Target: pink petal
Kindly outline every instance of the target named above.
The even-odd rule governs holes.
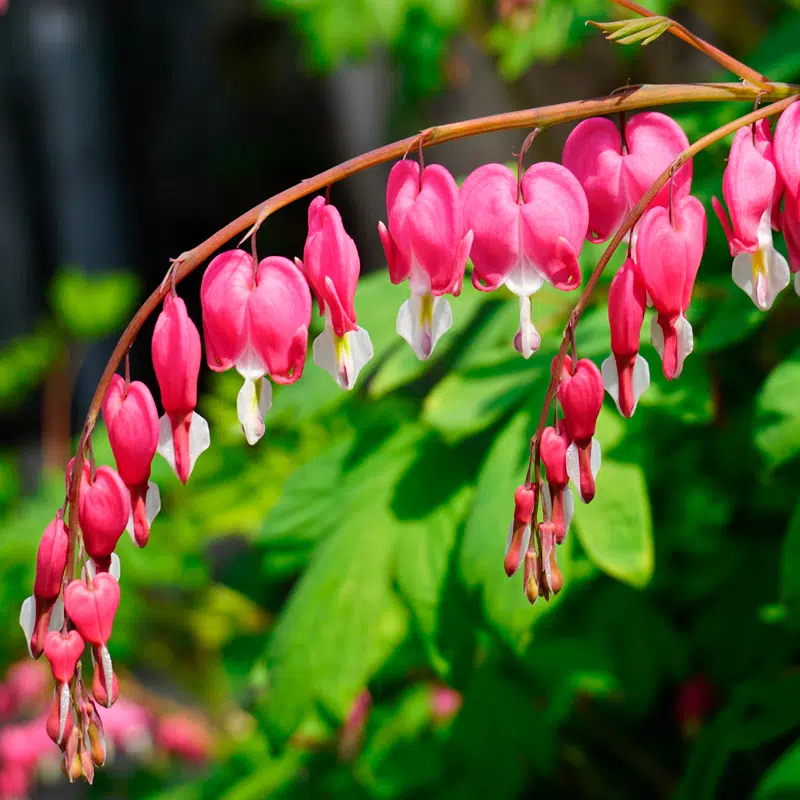
[[[796,199],[800,194],[800,148],[796,145],[800,138],[800,106],[795,102],[788,107],[780,116],[775,127],[774,140],[774,159],[777,170],[789,194]]]

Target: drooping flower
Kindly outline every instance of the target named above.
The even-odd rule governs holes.
[[[127,527],[138,547],[144,547],[149,539],[150,525],[161,508],[160,495],[157,485],[149,480],[151,464],[158,444],[158,413],[152,396],[145,384],[135,381],[127,385],[122,376],[115,374],[112,378],[103,401],[102,410],[118,472],[130,493],[131,517]]]
[[[578,179],[586,194],[589,210],[588,239],[593,242],[604,242],[619,228],[625,216],[639,201],[658,177],[689,145],[686,135],[677,123],[666,115],[658,112],[644,112],[631,117],[624,127],[624,137],[612,121],[605,118],[590,118],[579,123],[570,134],[564,146],[562,162]],[[687,162],[673,175],[672,200],[684,198],[690,191],[692,175],[692,162]],[[656,196],[650,206],[668,206],[671,189],[667,184]]]
[[[568,487],[569,477],[567,470],[567,452],[571,443],[566,431],[560,431],[549,425],[542,432],[539,447],[540,456],[546,471],[546,483],[543,487],[543,505],[545,517],[553,523],[556,543],[561,545],[567,533],[574,511],[574,499],[571,491]]]
[[[785,258],[774,249],[771,226],[775,205],[775,190],[778,183],[777,171],[771,159],[763,154],[756,145],[755,139],[757,131],[765,151],[769,154],[769,122],[765,119],[753,130],[749,126],[736,132],[723,178],[723,194],[731,220],[730,224],[723,205],[716,197],[712,199],[714,209],[725,231],[733,261],[732,273],[734,282],[751,297],[755,305],[762,310],[769,309],[780,291],[788,285],[790,278],[789,268]]]
[[[195,411],[197,400],[197,383],[201,359],[201,345],[199,332],[188,314],[184,300],[169,292],[164,299],[163,307],[156,322],[152,340],[152,358],[165,413],[159,420],[158,452],[166,459],[182,483],[186,484],[198,456],[211,445],[208,422]]]
[[[108,572],[97,573],[87,584],[81,580],[72,580],[66,588],[64,595],[65,610],[83,639],[91,645],[95,667],[95,679],[92,690],[99,693],[94,696],[105,705],[111,705],[118,695],[119,689],[107,645],[112,633],[114,618],[120,601],[120,589],[117,580]],[[98,686],[98,668],[101,676]]]
[[[58,631],[50,631],[45,639],[44,652],[50,664],[53,677],[56,683],[56,698],[58,705],[58,725],[57,736],[52,737],[57,745],[61,745],[69,731],[67,729],[68,721],[72,721],[70,685],[78,663],[84,650],[84,640],[76,629],[63,634]]]
[[[360,371],[373,355],[373,348],[368,332],[357,325],[354,303],[356,288],[360,270],[360,262],[355,243],[345,230],[338,210],[320,195],[311,202],[308,214],[309,233],[304,248],[304,262],[296,262],[304,272],[317,300],[320,312],[325,315],[325,331],[316,338],[313,344],[314,363],[329,372],[343,389],[352,389]]]
[[[649,364],[639,353],[640,338],[646,307],[646,291],[637,274],[633,260],[628,258],[612,280],[609,290],[608,311],[612,355],[605,359],[601,367],[604,385],[623,416],[629,419],[634,412],[640,396],[650,384]]]
[[[397,333],[410,344],[419,359],[424,360],[430,356],[438,340],[452,326],[452,310],[443,295],[460,293],[466,263],[473,240],[472,232],[464,230],[461,200],[457,184],[451,174],[441,165],[430,165],[421,172],[418,162],[404,159],[395,164],[390,173],[387,186],[388,229],[381,221],[378,227],[388,264],[391,282],[396,284],[408,279],[410,283],[411,298],[403,303],[397,315]]]
[[[780,180],[785,187],[784,207],[780,217],[780,226],[786,240],[791,272],[795,274],[795,291],[800,295],[800,228],[800,156],[797,145],[800,135],[800,107],[796,101],[788,107],[780,116],[775,126],[774,141],[772,156]]]
[[[635,252],[635,261],[638,275],[657,312],[651,327],[651,340],[662,359],[663,372],[668,381],[679,376],[686,356],[693,350],[693,331],[685,315],[690,302],[692,290],[705,245],[707,223],[705,211],[699,200],[690,195],[674,202],[671,216],[666,208],[658,207],[648,210],[639,221]]]
[[[107,572],[111,565],[111,557],[119,539],[129,523],[131,515],[130,496],[127,487],[118,473],[109,466],[99,466],[92,478],[90,465],[84,462],[81,478],[79,504],[79,521],[86,553],[95,563],[97,570]],[[73,460],[70,460],[67,470],[67,478],[71,472]]]
[[[514,513],[507,537],[504,567],[506,574],[510,577],[517,571],[522,564],[529,546],[530,541],[533,509],[535,504],[537,488],[535,484],[527,483],[516,488],[514,498]]]
[[[236,249],[222,253],[213,259],[203,276],[201,294],[207,363],[213,371],[223,371],[234,367],[245,380],[237,399],[237,413],[248,443],[255,444],[265,433],[264,416],[272,405],[272,388],[267,378],[280,384],[291,384],[301,377],[305,361],[311,312],[311,295],[305,279],[295,264],[283,257],[269,257],[261,260],[256,271],[252,257],[244,251]]]
[[[589,213],[585,195],[578,181],[569,170],[555,163],[538,163],[527,169],[519,183],[510,169],[500,164],[486,164],[469,175],[462,187],[465,225],[474,235],[471,252],[474,269],[472,281],[477,290],[490,291],[504,285],[519,297],[520,327],[514,341],[516,349],[527,359],[539,348],[540,337],[531,320],[531,296],[546,282],[565,291],[576,289],[581,284],[581,271],[578,259],[587,231]]]
[[[567,473],[578,491],[579,498],[585,503],[591,502],[595,494],[595,478],[600,466],[601,458],[599,443],[593,438],[604,395],[603,381],[599,370],[590,359],[579,359],[572,374],[572,361],[568,356],[565,360],[566,374],[562,376],[557,394],[564,413],[564,424],[571,443],[566,451],[566,461]]]
[[[38,547],[35,578],[33,595],[23,602],[19,620],[27,641],[30,653],[34,658],[39,658],[44,650],[45,639],[51,624],[56,623],[59,628],[64,615],[56,612],[68,555],[69,532],[60,509],[54,520],[49,523],[43,534]]]

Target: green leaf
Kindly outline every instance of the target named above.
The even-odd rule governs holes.
[[[39,327],[37,331],[27,336],[16,338],[0,350],[0,402],[8,410],[22,401],[27,393],[43,382],[48,371],[62,352],[62,344],[60,336],[53,325]]]
[[[799,350],[770,373],[760,391],[756,401],[755,434],[755,445],[764,457],[768,467],[775,468],[794,458],[800,450],[800,406],[797,402],[797,398],[800,394],[800,350]]]
[[[784,537],[781,558],[781,569],[780,596],[783,602],[787,606],[792,617],[796,619],[796,615],[800,610],[800,503],[795,508],[789,523],[788,529]]]
[[[775,800],[781,798],[789,799],[800,795],[800,741],[798,739],[768,771],[759,784],[753,796],[754,800]]]
[[[132,314],[139,291],[139,281],[132,271],[118,271],[89,275],[74,266],[60,269],[53,279],[50,289],[50,298],[53,309],[70,335],[78,339],[89,340],[98,339],[110,334],[122,326]]]
[[[702,286],[706,293],[713,294],[713,300],[709,298],[709,312],[704,318],[696,339],[695,353],[716,353],[740,342],[752,335],[767,320],[768,315],[756,307],[749,296],[731,284],[729,276],[718,282],[705,281]]]
[[[592,502],[586,505],[576,501],[575,520],[578,537],[589,558],[601,569],[613,577],[636,587],[644,587],[651,578],[654,565],[654,553],[650,504],[643,470],[637,465],[604,460],[597,477],[597,492]]]
[[[405,616],[391,590],[391,570],[394,558],[397,529],[389,513],[371,510],[352,513],[346,523],[323,542],[290,597],[279,618],[266,650],[267,688],[257,707],[259,718],[271,739],[281,744],[291,735],[318,703],[338,719],[344,719],[357,694],[364,688],[370,677],[405,635]]]

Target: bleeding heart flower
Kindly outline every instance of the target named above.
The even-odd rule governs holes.
[[[578,256],[586,236],[589,216],[586,197],[577,179],[566,168],[554,163],[541,163],[530,166],[519,183],[511,170],[500,164],[486,164],[469,175],[462,187],[465,225],[474,235],[470,253],[474,266],[472,283],[478,290],[491,291],[504,284],[519,297],[520,327],[514,341],[516,349],[527,359],[539,348],[540,338],[531,320],[531,297],[545,282],[566,291],[578,288],[581,282],[581,271]]]
[[[66,746],[66,743],[74,727],[74,722],[70,705],[69,687],[67,687],[67,702],[66,709],[62,703],[63,687],[59,694],[54,698],[51,704],[46,723],[46,731],[51,740],[63,750]]]
[[[197,384],[201,359],[201,345],[199,332],[188,314],[184,301],[176,294],[168,293],[164,300],[163,308],[156,322],[152,340],[152,358],[165,413],[159,420],[158,452],[166,459],[181,482],[186,483],[197,459],[210,445],[210,435],[207,421],[195,411],[197,400]]]
[[[506,573],[510,578],[521,566],[530,542],[533,510],[535,503],[537,489],[535,485],[527,483],[516,488],[514,499],[515,503],[513,520],[510,525],[507,540],[504,567]]]
[[[92,686],[92,693],[96,701],[106,708],[110,708],[116,701],[119,695],[119,683],[113,669],[112,661],[107,647],[104,645],[99,647],[93,645],[92,654],[94,668]]]
[[[360,262],[355,243],[345,230],[338,210],[319,195],[311,202],[308,214],[309,231],[304,250],[304,262],[295,261],[307,277],[319,305],[320,313],[325,315],[325,330],[313,343],[314,363],[329,372],[343,389],[352,389],[360,371],[373,355],[373,348],[368,332],[357,326],[354,302],[360,267]]]
[[[150,525],[160,509],[160,494],[156,484],[149,481],[151,464],[157,448],[159,433],[157,408],[149,390],[142,382],[134,381],[128,387],[121,375],[115,374],[111,380],[104,399],[102,409],[118,471],[130,494],[131,514],[127,527],[138,547],[145,546],[149,538]]]
[[[397,333],[411,345],[419,360],[426,360],[431,354],[438,340],[452,325],[452,312],[444,294],[459,295],[465,267],[472,243],[472,231],[464,232],[462,209],[458,186],[450,173],[440,165],[427,166],[421,173],[418,162],[403,159],[392,167],[387,186],[388,229],[381,221],[378,227],[388,264],[391,282],[396,284],[409,279],[412,297],[402,305],[397,316]]]
[[[762,140],[769,140],[769,121],[763,119],[755,130],[749,127],[740,129],[735,135],[723,179],[723,195],[731,216],[732,228],[722,205],[716,197],[712,199],[713,206],[727,237],[731,253],[734,258],[732,272],[734,282],[750,296],[757,307],[764,311],[771,307],[778,293],[789,284],[790,274],[786,260],[773,246],[771,223],[775,202],[774,197],[778,180],[775,165],[756,146],[755,137],[758,130]]]
[[[60,627],[62,615],[56,613],[61,605],[58,599],[67,562],[69,532],[60,509],[55,518],[46,528],[39,543],[33,595],[25,600],[22,605],[19,619],[31,655],[36,658],[40,657],[44,649],[45,638],[51,626]]]
[[[564,146],[562,162],[578,179],[586,194],[589,212],[589,241],[598,242],[608,240],[621,225],[625,216],[639,201],[658,177],[689,145],[687,137],[678,124],[664,113],[646,112],[631,117],[624,128],[624,138],[611,120],[604,118],[590,118],[579,123],[571,133]],[[672,191],[673,200],[687,196],[691,188],[692,162],[687,162],[674,174]],[[665,185],[649,206],[665,206],[669,203],[670,189]]]
[[[567,452],[570,445],[570,440],[566,432],[559,432],[555,427],[546,427],[542,432],[539,447],[540,456],[546,471],[547,482],[543,487],[542,498],[545,517],[553,523],[556,543],[561,545],[568,531],[574,511],[574,498],[568,486],[569,478],[567,471]]]
[[[705,210],[696,198],[688,196],[674,203],[672,216],[666,208],[656,207],[646,212],[639,221],[635,250],[635,261],[638,275],[657,312],[651,327],[651,341],[661,357],[664,375],[669,381],[680,375],[685,357],[693,350],[693,331],[684,315],[690,303],[692,290],[705,245],[707,224]]]
[[[605,388],[614,400],[620,413],[628,419],[632,416],[641,395],[650,384],[649,364],[639,353],[640,338],[646,307],[646,291],[637,274],[633,260],[628,257],[613,279],[609,290],[608,309],[612,355],[605,359],[601,368]]]
[[[287,258],[271,257],[261,260],[256,271],[252,257],[242,250],[232,250],[220,254],[211,261],[203,277],[201,291],[207,361],[211,370],[222,371],[235,367],[245,381],[237,399],[237,412],[248,443],[255,444],[265,433],[264,416],[272,405],[272,388],[265,376],[280,384],[291,384],[301,377],[306,356],[308,329],[311,316],[311,298],[308,286],[300,270]]]
[[[795,102],[788,107],[780,116],[775,127],[773,157],[776,168],[788,194],[796,200],[800,197],[800,153],[797,146],[798,138],[800,134],[800,105]]]
[[[114,617],[118,607],[120,598],[120,588],[115,578],[108,573],[98,573],[89,585],[79,580],[72,580],[65,589],[65,611],[84,640],[96,647],[104,647],[112,632]]]
[[[49,632],[45,640],[44,653],[50,665],[54,680],[59,684],[68,684],[74,675],[77,664],[83,652],[85,644],[83,639],[77,630],[72,630],[65,634],[55,631]]]
[[[642,197],[654,181],[688,145],[688,140],[679,125],[668,116],[657,112],[647,112],[630,117],[622,135],[612,121],[605,118],[592,118],[579,123],[569,136],[565,145],[562,159],[565,166],[575,174],[586,192],[589,208],[589,237],[591,241],[603,241],[609,238],[621,224],[624,217]],[[691,162],[687,162],[674,176],[673,197],[685,196],[690,190],[692,171]],[[665,186],[650,205],[668,205],[669,189]]]
[[[79,503],[79,522],[87,554],[96,562],[98,569],[108,570],[111,556],[122,533],[128,524],[131,516],[131,509],[129,493],[125,484],[117,472],[108,466],[98,467],[92,480],[90,466],[84,462],[81,479]],[[73,460],[70,460],[67,470],[67,476],[71,472]]]
[[[588,359],[580,359],[577,363],[574,373],[563,377],[559,385],[558,397],[564,412],[564,425],[571,442],[566,452],[567,473],[578,490],[579,498],[585,503],[591,502],[595,494],[595,479],[601,460],[599,443],[593,438],[604,395],[604,387],[600,372],[594,363]]]

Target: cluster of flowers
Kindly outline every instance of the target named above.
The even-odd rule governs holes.
[[[707,222],[702,204],[690,194],[693,165],[687,161],[654,198],[630,234],[628,257],[611,282],[608,305],[612,353],[599,370],[591,361],[566,358],[554,401],[563,409],[563,419],[542,432],[537,449],[547,480],[539,485],[528,480],[515,492],[515,510],[507,541],[505,570],[511,576],[524,564],[524,588],[530,601],[559,591],[563,583],[554,550],[567,533],[574,508],[570,479],[584,503],[594,498],[594,480],[600,465],[600,448],[593,438],[605,388],[623,416],[630,417],[650,379],[648,364],[639,353],[640,334],[648,304],[655,309],[649,338],[661,357],[665,378],[677,378],[693,345],[693,332],[686,315],[705,244]],[[525,341],[535,349],[539,336],[524,333],[529,305],[527,295],[544,281],[566,290],[581,283],[577,258],[584,236],[593,243],[608,240],[657,178],[689,145],[680,127],[666,115],[649,112],[634,116],[621,131],[610,121],[600,117],[579,123],[568,138],[563,153],[563,168],[555,164],[532,166],[521,179],[515,199],[513,174],[496,164],[478,169],[464,184],[466,208],[475,203],[483,212],[468,211],[475,237],[473,283],[483,280],[490,289],[504,280],[519,297],[522,316],[517,345],[526,357]],[[800,116],[800,106],[794,104],[779,118],[774,137],[768,119],[736,132],[723,180],[723,194],[731,220],[716,197],[713,201],[733,255],[732,279],[765,311],[790,281],[790,271],[800,275],[800,162],[796,145]],[[525,218],[529,207],[538,234],[549,233],[551,248],[532,248],[526,260],[509,256],[532,239],[533,224]],[[773,245],[772,229],[783,231],[789,253],[789,264]],[[549,254],[545,269],[534,261],[535,253]],[[521,291],[520,272],[536,275]],[[536,176],[550,178],[534,190]],[[534,520],[541,499],[543,521]],[[533,206],[539,196],[542,207]]]
[[[30,795],[37,782],[51,783],[59,773],[59,760],[47,734],[51,690],[47,670],[39,663],[26,661],[11,666],[0,686],[0,800],[23,800]],[[122,698],[112,709],[104,714],[102,746],[110,758],[113,753],[121,753],[140,762],[164,753],[185,761],[197,763],[206,760],[212,747],[212,738],[208,724],[185,709],[157,715],[148,706]]]
[[[472,284],[483,292],[505,286],[519,297],[520,323],[513,345],[527,359],[538,349],[541,340],[531,320],[531,296],[545,283],[569,292],[582,284],[579,257],[584,241],[608,240],[662,172],[689,146],[684,132],[667,115],[649,112],[633,117],[620,129],[604,117],[585,120],[574,129],[564,146],[563,163],[538,163],[517,175],[500,163],[481,166],[460,187],[444,167],[403,159],[392,167],[387,186],[388,225],[378,224],[392,283],[409,282],[411,296],[397,312],[397,331],[424,361],[453,322],[447,296],[460,294],[468,258],[473,260]],[[172,284],[153,332],[152,356],[165,413],[161,417],[146,385],[115,374],[103,401],[103,414],[118,470],[86,463],[81,474],[78,508],[70,511],[85,572],[72,580],[70,536],[62,508],[44,532],[39,548],[33,596],[24,602],[20,619],[32,656],[46,655],[58,688],[46,729],[65,753],[65,769],[70,776],[89,775],[92,761],[102,760],[96,703],[110,707],[119,691],[107,645],[120,598],[117,543],[125,528],[142,548],[161,504],[158,489],[149,479],[152,459],[159,451],[184,484],[210,441],[208,424],[195,410],[201,354],[200,335]],[[506,559],[509,575],[525,563],[525,586],[529,599],[561,589],[555,549],[567,533],[573,507],[570,479],[584,503],[593,499],[601,449],[593,437],[605,390],[628,418],[649,382],[649,367],[638,351],[647,303],[656,309],[650,334],[668,380],[678,376],[694,341],[686,315],[705,243],[707,219],[702,204],[690,195],[692,164],[687,161],[655,197],[631,233],[628,258],[611,283],[609,301],[612,354],[600,369],[574,354],[564,362],[557,396],[564,418],[542,434],[538,449],[546,471],[546,483],[519,487]],[[237,248],[214,257],[202,278],[201,299],[207,364],[215,372],[235,368],[244,379],[236,407],[247,442],[254,445],[263,435],[272,396],[271,381],[288,385],[300,379],[305,364],[314,293],[326,327],[313,343],[313,360],[348,391],[374,353],[369,336],[356,322],[355,295],[360,268],[358,252],[336,208],[321,196],[311,201],[303,260],[272,256],[259,261]],[[737,133],[724,179],[724,196],[731,214],[732,228],[717,203],[734,254],[733,277],[760,308],[768,308],[789,279],[789,267],[772,246],[771,223],[785,231],[794,270],[800,272],[800,159],[793,144],[800,119],[799,103],[778,122],[774,145],[767,121]],[[94,666],[91,693],[84,688],[79,663],[88,642]],[[535,522],[540,494],[544,520]]]

